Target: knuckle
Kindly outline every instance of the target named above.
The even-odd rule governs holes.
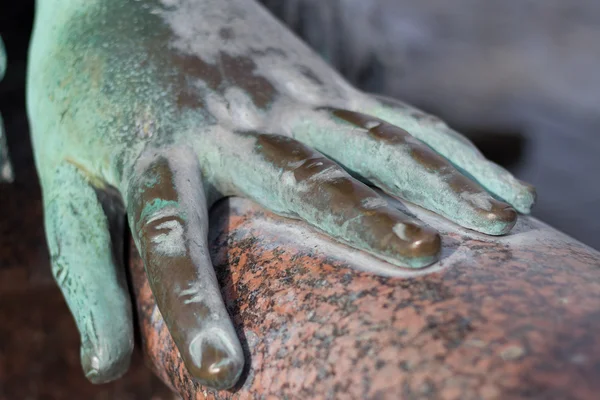
[[[300,164],[293,169],[294,177],[298,182],[309,181],[313,183],[317,183],[326,181],[330,181],[337,178],[344,178],[348,176],[343,169],[331,161],[323,157],[312,157],[303,160]]]
[[[141,230],[141,236],[147,245],[155,252],[168,256],[176,256],[186,254],[185,226],[184,219],[176,210],[167,208],[167,209],[160,210],[143,222]]]

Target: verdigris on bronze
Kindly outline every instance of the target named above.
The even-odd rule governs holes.
[[[13,177],[13,173],[9,158],[8,151],[2,118],[0,113],[0,182],[8,182],[12,181]],[[6,70],[7,62],[6,54],[3,43],[0,37],[0,82],[4,75]]]
[[[535,200],[534,190],[488,160],[468,141],[439,120],[397,101],[378,98],[356,90],[255,2],[240,0],[38,0],[37,13],[29,60],[28,107],[37,166],[43,189],[46,229],[55,277],[75,318],[82,338],[81,357],[86,376],[95,383],[114,379],[126,371],[133,345],[131,309],[121,262],[122,228],[126,214],[159,308],[189,372],[203,384],[216,388],[232,387],[240,376],[244,363],[242,349],[222,299],[207,248],[208,208],[224,196],[246,196],[279,215],[303,220],[336,239],[401,267],[420,268],[433,264],[441,255],[439,233],[394,207],[367,185],[373,186],[427,208],[467,228],[493,235],[506,234],[515,224],[518,212],[528,213]]]

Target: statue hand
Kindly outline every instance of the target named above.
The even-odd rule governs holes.
[[[495,235],[507,233],[515,223],[518,211],[528,212],[534,201],[534,190],[485,158],[466,140],[437,119],[396,101],[380,99],[357,91],[260,7],[246,0],[157,0],[135,1],[107,0],[100,2],[70,2],[67,7],[40,1],[30,60],[28,105],[37,164],[44,195],[46,227],[54,273],[75,318],[82,337],[82,362],[88,378],[97,383],[115,378],[126,370],[132,345],[131,307],[121,266],[122,224],[125,213],[159,307],[190,374],[204,384],[216,388],[231,387],[239,377],[244,363],[242,350],[220,294],[207,248],[208,212],[210,205],[223,196],[245,196],[280,215],[302,219],[330,236],[402,267],[422,268],[438,260],[441,239],[435,231],[388,205],[367,183],[429,209],[465,227]]]

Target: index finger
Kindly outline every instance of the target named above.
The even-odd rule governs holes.
[[[150,285],[160,310],[190,374],[201,383],[213,388],[223,389],[233,386],[239,378],[244,365],[243,352],[223,301],[210,258],[207,245],[208,215],[199,167],[195,155],[184,152],[168,152],[164,155],[158,155],[144,166],[141,174],[133,179],[128,196],[128,213],[134,239],[144,262]]]

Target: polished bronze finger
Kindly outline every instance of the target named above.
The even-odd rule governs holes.
[[[128,197],[128,206],[130,221],[136,244],[144,261],[150,284],[160,309],[189,372],[201,383],[214,388],[227,388],[233,386],[239,377],[244,365],[243,353],[220,293],[219,287],[208,252],[207,241],[208,218],[204,193],[198,165],[193,155],[183,151],[174,151],[165,156],[158,156],[142,168],[143,172],[133,180]]]
[[[337,239],[357,248],[364,250],[399,265],[417,268],[429,265],[437,259],[440,251],[440,237],[436,232],[393,208],[371,188],[353,178],[336,163],[297,141],[283,136],[264,134],[252,134],[254,141],[254,156],[246,167],[254,170],[252,174],[245,172],[235,178],[235,184],[243,194],[253,198],[265,206],[281,214],[302,219]]]

